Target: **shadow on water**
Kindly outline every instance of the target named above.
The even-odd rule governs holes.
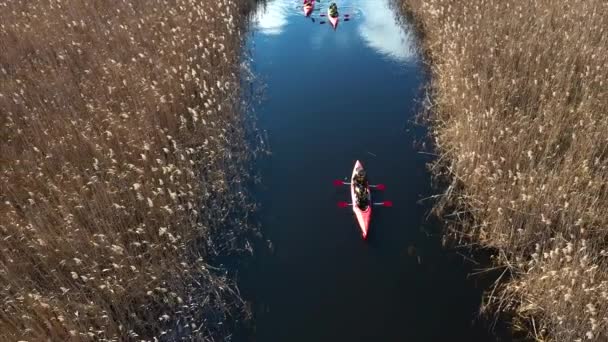
[[[429,213],[433,202],[423,199],[433,195],[427,164],[432,156],[420,152],[418,144],[426,138],[426,128],[414,123],[428,76],[416,48],[414,31],[396,18],[388,0],[345,0],[342,13],[351,11],[353,19],[340,25],[337,30],[304,17],[294,1],[271,0],[258,13],[248,43],[251,52],[253,73],[265,82],[264,100],[255,107],[259,128],[265,131],[272,154],[256,162],[263,181],[253,189],[261,206],[257,214],[264,238],[254,245],[254,257],[239,268],[238,279],[242,296],[250,302],[254,318],[249,326],[236,331],[235,341],[495,341],[486,322],[477,319],[482,295],[497,277],[492,272],[469,277],[480,266],[454,249],[444,248],[441,242],[441,226]],[[351,211],[337,208],[336,202],[349,200],[348,189],[334,189],[332,180],[349,176],[356,159],[364,162],[371,182],[387,184],[387,191],[375,195],[379,199],[393,200],[395,207],[375,209],[368,241],[362,240]]]

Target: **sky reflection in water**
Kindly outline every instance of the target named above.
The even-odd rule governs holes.
[[[393,9],[389,5],[389,0],[354,0],[341,2],[342,13],[351,13],[354,18],[349,24],[357,24],[357,34],[364,41],[366,45],[379,53],[401,62],[409,62],[416,58],[413,33],[409,27],[404,27],[398,22]],[[260,10],[255,17],[255,29],[262,34],[271,36],[281,34],[288,24],[288,16],[302,16],[300,1],[288,0],[271,0],[265,9]],[[327,30],[311,36],[313,46],[321,46],[323,40],[331,31]],[[315,12],[314,16],[318,18],[319,12]],[[334,34],[339,34],[340,28]],[[327,5],[324,0],[323,6]]]

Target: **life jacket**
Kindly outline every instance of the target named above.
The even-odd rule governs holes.
[[[367,187],[368,182],[366,178],[355,175],[353,179],[354,182],[358,185],[365,187]]]
[[[337,6],[334,2],[334,4],[330,5],[330,16],[334,17],[338,16],[338,11]]]
[[[361,210],[365,210],[369,205],[368,197],[366,196],[361,196],[357,198],[357,205]]]

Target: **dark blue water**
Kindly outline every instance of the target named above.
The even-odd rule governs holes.
[[[316,14],[315,22],[304,17],[296,2],[276,0],[261,9],[249,43],[252,52],[254,73],[265,83],[264,100],[256,109],[260,128],[266,131],[272,155],[259,162],[262,183],[257,193],[261,206],[260,218],[264,237],[272,246],[271,252],[258,248],[252,264],[240,273],[240,286],[245,297],[252,302],[255,321],[254,331],[238,340],[273,341],[456,341],[489,340],[485,330],[473,323],[481,294],[466,277],[470,269],[460,258],[441,248],[438,237],[428,233],[436,229],[427,219],[429,207],[418,203],[420,199],[433,195],[426,166],[430,156],[419,153],[415,143],[424,137],[424,128],[413,124],[426,76],[420,56],[415,52],[415,34],[406,26],[396,22],[393,11],[384,0],[343,1],[341,11],[353,17],[349,22],[341,22],[335,31]],[[351,210],[337,208],[336,202],[349,200],[348,188],[336,189],[331,181],[349,176],[357,158],[365,164],[371,183],[385,183],[388,189],[374,198],[392,200],[394,208],[375,208],[368,241],[363,241]]]

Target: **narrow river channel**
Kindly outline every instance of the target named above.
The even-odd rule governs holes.
[[[253,263],[239,273],[239,285],[245,298],[252,302],[255,326],[247,336],[235,336],[240,341],[491,341],[485,329],[475,322],[481,293],[466,276],[471,270],[456,253],[444,250],[429,218],[429,204],[419,204],[420,200],[433,194],[426,165],[431,160],[415,146],[425,135],[425,128],[413,124],[427,77],[422,59],[416,50],[416,35],[407,23],[400,23],[388,0],[356,0],[339,2],[340,14],[350,14],[351,20],[340,22],[335,30],[319,15],[326,12],[328,1],[317,2],[311,19],[304,16],[301,6],[296,1],[272,0],[259,9],[248,43],[254,72],[264,83],[264,99],[256,108],[259,128],[266,132],[272,154],[258,163],[262,182],[255,194],[261,206],[260,219],[264,238],[270,241],[272,252],[256,252]],[[387,190],[376,195],[377,199],[394,201],[393,208],[375,208],[368,240],[363,241],[351,209],[338,209],[336,202],[351,200],[347,187],[336,189],[331,181],[349,177],[356,159],[364,162],[371,182],[386,184]]]

